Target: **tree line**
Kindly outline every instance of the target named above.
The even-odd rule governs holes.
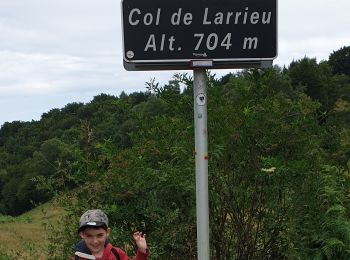
[[[211,72],[207,75],[208,93],[209,172],[211,251],[213,259],[348,259],[350,246],[349,198],[350,134],[350,47],[345,47],[332,53],[327,61],[318,62],[308,57],[292,62],[286,69],[277,67],[261,70],[245,70],[217,79]],[[153,259],[195,259],[196,251],[195,196],[192,77],[187,74],[176,74],[168,83],[162,86],[154,80],[147,82],[147,91],[116,96],[101,94],[88,103],[71,103],[60,109],[54,109],[44,114],[40,121],[5,123],[0,130],[0,214],[17,215],[40,203],[55,197],[67,213],[59,229],[51,228],[51,254],[54,259],[65,259],[76,240],[76,218],[87,208],[101,208],[108,213],[115,228],[111,238],[127,251],[130,251],[129,235],[135,228],[148,233]]]

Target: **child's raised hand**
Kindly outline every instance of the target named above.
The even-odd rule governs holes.
[[[146,234],[141,233],[143,232],[138,232],[138,231],[133,234],[133,238],[135,241],[139,251],[143,253],[147,253],[147,249]]]

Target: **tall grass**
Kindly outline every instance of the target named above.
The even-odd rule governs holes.
[[[47,250],[48,242],[47,238],[48,236],[46,227],[49,225],[54,225],[59,217],[63,214],[63,211],[57,207],[52,203],[46,203],[20,216],[16,217],[6,216],[0,215],[0,260],[15,259],[21,259],[26,260],[37,259],[35,260],[47,259]]]

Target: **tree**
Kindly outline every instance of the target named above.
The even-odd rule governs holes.
[[[346,220],[347,213],[342,210],[334,211],[333,220],[337,218],[344,228],[344,233],[337,233],[329,214],[330,208],[337,207],[336,201],[341,201],[341,206],[349,202],[346,195],[348,188],[343,189],[339,192],[333,193],[339,185],[348,185],[349,179],[346,174],[332,169],[331,174],[323,169],[328,157],[322,147],[322,140],[327,128],[319,124],[316,115],[319,105],[303,93],[285,93],[272,84],[278,80],[283,85],[290,84],[287,77],[274,70],[244,72],[244,77],[232,77],[224,86],[210,89],[209,110],[209,132],[211,142],[209,146],[211,199],[211,226],[213,259],[310,259],[317,254],[324,256],[323,250],[328,247],[328,256],[346,256],[349,248],[349,224]],[[325,207],[324,202],[325,194],[318,189],[323,189],[333,195],[332,201]],[[315,248],[313,244],[322,232],[322,243]],[[326,228],[320,223],[329,223]]]
[[[334,81],[332,75],[330,66],[325,62],[317,63],[316,59],[311,59],[306,57],[302,59],[297,61],[293,61],[290,65],[288,69],[288,75],[290,76],[292,85],[295,89],[299,89],[304,90],[306,94],[310,96],[311,98],[320,102],[322,106],[320,107],[321,112],[329,112],[333,108],[338,96],[339,89],[338,85]]]
[[[334,74],[344,74],[348,76],[350,76],[350,46],[345,47],[345,46],[334,52],[329,56],[329,61],[328,61],[331,67]]]
[[[349,217],[349,175],[346,167],[349,156],[348,102],[349,98],[349,76],[332,74],[329,64],[306,58],[292,63],[289,69],[246,70],[217,79],[208,72],[208,108],[211,258],[222,259],[348,259],[350,238]],[[114,232],[110,238],[127,251],[131,251],[129,233],[138,228],[148,234],[153,259],[196,259],[195,195],[192,78],[186,74],[176,74],[168,84],[161,86],[153,81],[148,84],[148,91],[144,93],[123,94],[118,97],[102,94],[87,104],[72,103],[61,109],[54,109],[44,115],[40,121],[7,123],[0,131],[0,212],[18,214],[32,206],[31,201],[37,202],[49,198],[44,190],[56,195],[66,213],[58,229],[51,232],[51,251],[53,259],[66,259],[76,239],[76,221],[87,208],[101,208],[109,214]],[[319,120],[325,113],[327,117],[326,122]]]
[[[349,245],[348,213],[345,209],[349,202],[347,195],[349,179],[345,171],[332,166],[327,153],[322,146],[328,129],[319,123],[316,111],[321,107],[301,90],[293,86],[287,74],[276,68],[268,70],[250,70],[227,77],[224,84],[208,75],[208,110],[210,201],[211,257],[217,259],[309,259],[313,257],[347,256]],[[71,237],[65,239],[64,234],[74,234],[75,226],[73,220],[89,207],[99,207],[109,213],[115,232],[110,239],[116,239],[129,251],[129,235],[132,230],[140,229],[148,234],[153,258],[196,259],[195,186],[193,148],[193,113],[187,113],[193,106],[193,96],[189,91],[191,82],[188,77],[179,78],[183,82],[187,82],[186,91],[180,94],[175,91],[157,86],[154,96],[134,109],[137,130],[130,135],[132,146],[122,150],[116,150],[109,140],[98,142],[92,138],[95,151],[90,159],[77,162],[79,174],[73,178],[82,185],[72,193],[61,198],[70,217],[65,219],[63,233],[54,236],[60,238],[68,249],[76,241]],[[172,101],[173,113],[155,114],[148,117],[142,116],[149,104],[153,108]],[[60,259],[68,256],[61,252]],[[340,226],[346,227],[341,232]],[[163,100],[154,102],[159,98]]]

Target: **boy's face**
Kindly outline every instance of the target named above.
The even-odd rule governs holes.
[[[104,249],[104,245],[109,235],[110,231],[109,227],[106,232],[106,230],[102,228],[87,228],[79,233],[81,237],[85,242],[87,246],[90,250],[93,255],[98,256],[102,256]]]

